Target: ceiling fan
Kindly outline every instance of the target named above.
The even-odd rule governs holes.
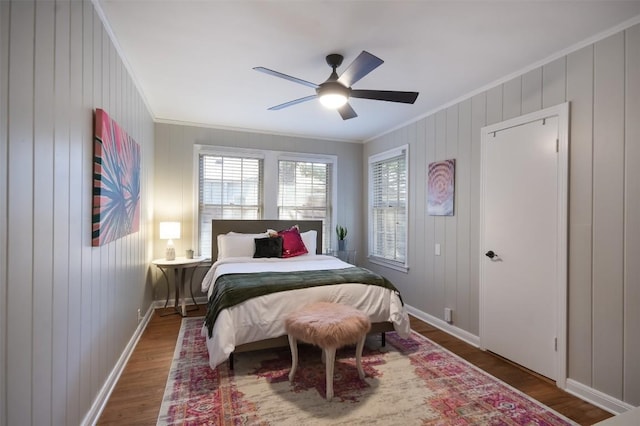
[[[338,76],[336,69],[342,64],[343,56],[339,54],[329,54],[326,58],[327,64],[332,67],[332,73],[324,83],[317,84],[281,73],[264,67],[256,67],[252,69],[310,87],[316,90],[316,94],[297,99],[268,108],[270,110],[278,110],[314,99],[319,98],[320,102],[328,108],[337,109],[344,121],[358,116],[348,102],[348,98],[357,98],[413,104],[417,98],[418,92],[363,90],[352,89],[351,86],[383,63],[384,61],[368,52],[362,51],[358,57],[349,65],[342,75]]]

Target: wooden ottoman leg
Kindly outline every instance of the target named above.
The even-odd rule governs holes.
[[[333,383],[334,367],[336,348],[327,348],[322,350],[325,354],[326,362],[326,399],[329,401],[333,398]]]
[[[288,337],[289,342],[292,356],[292,365],[291,370],[289,374],[289,382],[293,381],[294,375],[297,368],[298,362],[298,357],[297,342],[296,338],[289,334]]]
[[[356,363],[358,372],[360,379],[364,379],[365,376],[364,371],[362,365],[362,353],[366,337],[365,333],[357,344],[356,351]]]

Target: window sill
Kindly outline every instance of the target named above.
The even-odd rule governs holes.
[[[408,273],[409,269],[407,265],[377,257],[369,256],[368,261],[374,264],[389,268],[395,270],[406,273]]]

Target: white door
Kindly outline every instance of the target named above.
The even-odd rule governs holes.
[[[559,193],[559,155],[557,151],[559,136],[559,117],[555,116],[522,123],[509,123],[503,128],[493,126],[492,132],[483,133],[482,147],[481,270],[481,346],[504,357],[552,379],[556,380],[556,349],[558,333],[558,276],[566,269],[559,264],[560,228],[567,225],[559,223],[563,192]]]

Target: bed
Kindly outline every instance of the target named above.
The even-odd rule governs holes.
[[[314,301],[327,301],[351,305],[367,313],[372,323],[372,334],[395,330],[402,336],[409,335],[409,321],[399,293],[385,278],[365,269],[355,267],[335,257],[322,254],[322,221],[243,220],[212,220],[212,266],[203,279],[202,289],[208,296],[207,316],[201,332],[206,339],[210,365],[213,369],[228,359],[233,369],[233,354],[289,345],[284,328],[284,317],[290,312]],[[273,244],[267,230],[283,231],[282,236],[289,237],[288,231],[299,234],[307,253],[294,253],[288,258],[266,257],[254,258],[253,255],[264,255],[265,244]]]

